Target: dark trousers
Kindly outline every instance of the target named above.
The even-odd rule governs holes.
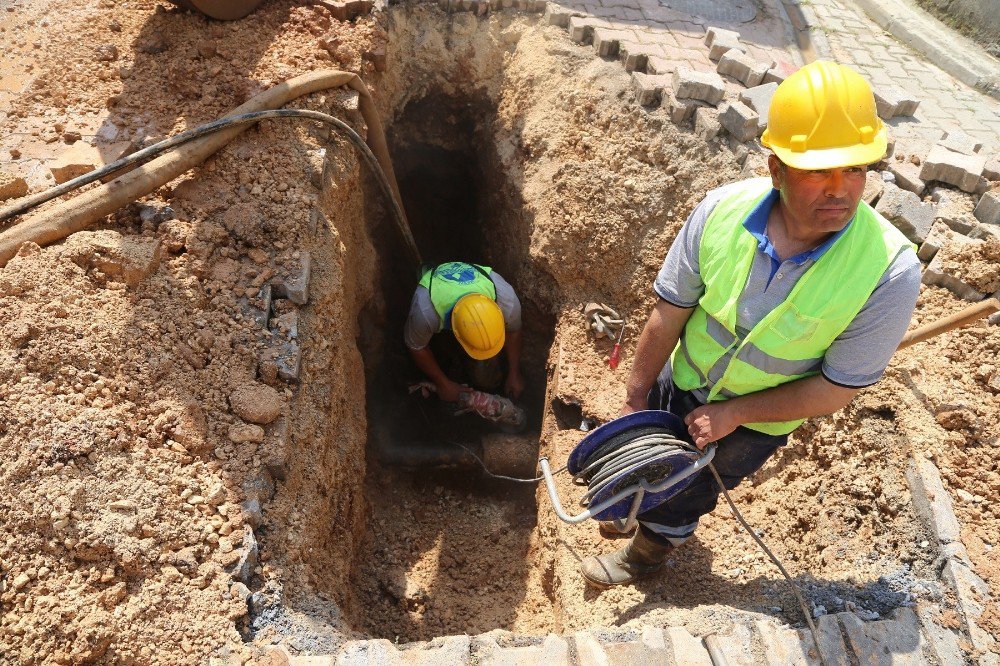
[[[694,533],[700,517],[712,511],[716,506],[720,490],[710,471],[705,467],[695,477],[694,482],[683,491],[666,502],[639,515],[640,527],[647,537],[662,544],[680,545]],[[775,451],[787,442],[787,435],[773,436],[740,426],[732,433],[717,441],[717,448],[713,463],[727,489],[733,489],[745,478],[758,470]],[[666,410],[682,418],[702,404],[692,393],[680,389],[673,383],[668,364],[648,394],[648,409]]]

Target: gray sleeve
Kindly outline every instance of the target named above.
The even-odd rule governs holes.
[[[710,191],[689,216],[671,247],[654,282],[654,290],[659,297],[678,307],[694,307],[704,293],[704,284],[700,276],[699,249],[706,222],[717,204],[731,186],[727,186]]]
[[[888,268],[860,312],[826,352],[821,373],[833,383],[852,388],[860,388],[873,384],[879,380],[908,327],[919,292],[921,280],[921,265],[916,255],[910,248],[901,253]]]
[[[492,271],[490,275],[496,289],[496,301],[503,314],[505,323],[505,330],[511,332],[520,330],[522,325],[521,318],[521,304],[512,286],[496,271]]]
[[[409,313],[404,328],[404,342],[408,348],[417,351],[426,348],[434,334],[439,330],[440,320],[431,302],[429,294],[426,288],[418,286],[415,291],[412,299]]]

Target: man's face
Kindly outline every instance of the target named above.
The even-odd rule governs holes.
[[[801,170],[783,164],[773,153],[768,158],[773,187],[780,191],[781,200],[788,214],[799,224],[818,233],[832,233],[843,229],[854,215],[865,187],[867,167],[861,166],[815,170]]]

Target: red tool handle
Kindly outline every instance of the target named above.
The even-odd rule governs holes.
[[[620,343],[616,343],[612,351],[608,361],[611,369],[615,369],[618,367],[620,359]]]

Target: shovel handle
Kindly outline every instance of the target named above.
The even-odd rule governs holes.
[[[1000,300],[996,297],[991,297],[937,321],[922,326],[906,334],[898,347],[897,351],[926,340],[940,334],[973,322],[1000,310]]]

